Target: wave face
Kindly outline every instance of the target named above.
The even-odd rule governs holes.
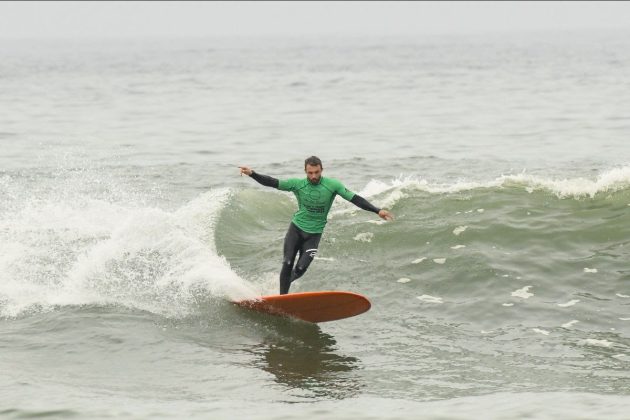
[[[296,289],[357,288],[374,296],[382,296],[387,306],[400,304],[398,293],[411,294],[407,309],[460,321],[475,322],[476,328],[493,329],[518,319],[561,327],[576,307],[596,324],[602,301],[606,301],[613,321],[623,318],[630,272],[627,263],[630,250],[630,167],[621,167],[602,174],[595,181],[581,178],[558,180],[522,175],[504,176],[485,183],[457,183],[449,185],[436,185],[413,179],[398,179],[388,183],[372,180],[359,193],[380,206],[392,209],[396,216],[396,222],[387,223],[339,199],[332,211],[312,273],[295,285]],[[278,270],[284,229],[294,206],[291,197],[257,190],[243,190],[227,206],[217,229],[217,240],[225,256],[249,276]]]

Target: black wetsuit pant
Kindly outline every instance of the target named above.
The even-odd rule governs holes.
[[[305,273],[316,254],[321,237],[321,233],[307,233],[298,228],[295,224],[291,223],[285,238],[283,263],[280,275],[280,294],[287,294],[290,288],[291,282],[299,278]],[[295,259],[299,252],[297,263],[295,263]]]

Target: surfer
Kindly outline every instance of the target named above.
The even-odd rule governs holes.
[[[279,180],[270,176],[260,174],[245,166],[239,166],[241,175],[246,174],[262,185],[275,188],[282,191],[289,191],[294,193],[298,202],[298,210],[294,214],[284,241],[283,262],[280,274],[280,294],[287,294],[291,283],[299,278],[305,273],[317,252],[322,233],[326,224],[328,213],[337,194],[362,209],[376,213],[384,220],[393,220],[393,216],[389,211],[375,207],[365,199],[349,190],[338,180],[322,176],[323,167],[320,159],[315,156],[311,156],[305,160],[305,168],[306,178],[292,178],[284,180]],[[299,251],[298,263],[294,261]]]

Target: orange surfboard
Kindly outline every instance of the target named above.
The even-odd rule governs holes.
[[[367,298],[359,294],[340,291],[320,291],[318,292],[305,292],[280,295],[263,296],[255,299],[250,299],[233,302],[239,306],[261,312],[275,315],[291,317],[314,323],[332,321],[358,315],[370,309],[371,304]]]

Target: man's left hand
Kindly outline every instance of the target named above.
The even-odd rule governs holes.
[[[394,220],[394,218],[392,214],[388,211],[383,209],[381,210],[380,210],[378,214],[380,218],[384,219],[385,220]]]

